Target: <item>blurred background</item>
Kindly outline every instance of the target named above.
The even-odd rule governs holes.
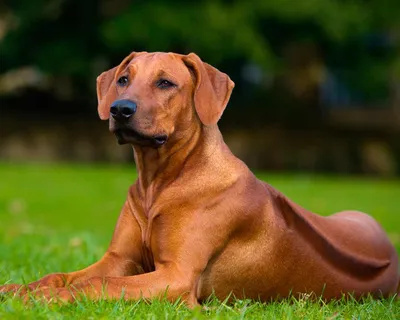
[[[244,160],[252,169],[365,174],[392,177],[400,174],[400,8],[398,0],[288,0],[204,1],[54,0],[2,0],[0,4],[0,161],[91,162],[131,162],[133,158],[131,148],[118,146],[114,138],[108,131],[106,123],[98,120],[95,81],[99,73],[116,65],[132,51],[172,51],[182,53],[196,52],[202,59],[230,75],[236,84],[231,100],[220,123],[225,139],[235,154]]]

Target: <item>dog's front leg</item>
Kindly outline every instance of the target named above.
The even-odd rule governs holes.
[[[104,256],[97,262],[85,269],[69,273],[56,273],[47,275],[39,280],[26,285],[11,284],[0,286],[0,293],[16,292],[20,295],[24,295],[28,291],[32,291],[41,288],[61,288],[73,284],[78,284],[94,277],[119,276],[127,276],[136,274],[141,272],[141,232],[136,220],[130,210],[128,202],[126,202],[119,217],[110,246]]]
[[[196,286],[195,281],[198,277],[189,271],[180,270],[176,267],[163,267],[153,272],[138,275],[123,277],[95,277],[77,285],[73,285],[68,288],[55,289],[49,288],[45,288],[34,292],[35,297],[50,302],[71,302],[77,299],[84,297],[91,300],[108,299],[112,300],[122,298],[126,300],[131,300],[161,298],[165,298],[170,301],[174,301],[180,298],[190,307],[198,306],[195,290]]]

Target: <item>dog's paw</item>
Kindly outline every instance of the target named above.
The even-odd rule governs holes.
[[[21,289],[22,285],[11,284],[8,284],[0,286],[0,294],[3,296],[9,294],[14,293]]]
[[[16,294],[18,292],[22,290],[21,285],[14,285],[8,284],[10,285],[4,285],[0,286],[0,301],[5,301],[6,299],[14,297]]]
[[[71,289],[61,288],[42,287],[30,292],[23,296],[24,303],[28,303],[33,300],[49,304],[53,303],[60,304],[70,303],[75,301],[75,296]]]
[[[31,290],[32,289],[28,286],[30,285],[8,285],[5,289],[4,293],[3,293],[5,297],[20,299],[24,299],[26,296],[30,294]]]

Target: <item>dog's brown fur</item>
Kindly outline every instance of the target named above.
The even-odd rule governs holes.
[[[120,65],[100,75],[97,84],[100,118],[105,120],[109,118],[111,104],[118,99],[128,99],[137,103],[137,112],[125,123],[110,118],[110,130],[116,134],[120,143],[132,143],[139,178],[130,188],[108,250],[101,260],[83,270],[70,273],[49,275],[18,292],[23,296],[28,290],[49,300],[55,298],[72,301],[81,290],[92,300],[105,296],[118,299],[123,291],[126,299],[152,298],[165,294],[172,301],[182,296],[190,306],[196,305],[214,292],[221,300],[229,296],[253,298],[265,301],[294,294],[312,293],[330,300],[351,292],[356,299],[368,293],[377,296],[387,296],[396,293],[399,281],[398,258],[395,249],[377,222],[366,214],[354,211],[344,211],[328,217],[321,217],[298,206],[269,185],[257,179],[242,161],[234,156],[224,142],[217,124],[228,102],[234,85],[227,75],[200,60],[196,54],[182,55],[170,53],[131,53]],[[22,288],[18,285],[0,286],[0,292],[15,291]],[[159,134],[169,138],[163,145],[155,145],[155,139]],[[161,89],[159,84],[165,78],[176,85]],[[130,82],[124,86],[118,85],[116,80],[125,75]]]

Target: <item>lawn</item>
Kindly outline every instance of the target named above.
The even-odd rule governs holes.
[[[1,163],[0,168],[0,284],[7,282],[29,282],[51,272],[76,270],[84,267],[100,258],[105,251],[129,186],[137,177],[133,166],[66,165],[32,164],[11,164]],[[263,318],[284,319],[351,319],[400,319],[400,302],[392,300],[378,301],[367,299],[361,303],[350,301],[339,301],[326,304],[312,302],[306,299],[285,301],[280,303],[264,304],[255,301],[239,300],[230,305],[211,299],[207,309],[190,311],[180,303],[173,304],[161,301],[151,303],[118,301],[93,303],[86,301],[64,306],[45,305],[36,303],[26,306],[16,299],[2,299],[0,303],[0,319],[40,318],[81,319],[95,318],[114,319],[134,318],[141,319],[178,318],[215,319]],[[400,253],[400,181],[345,177],[292,174],[258,173],[259,178],[266,180],[302,206],[324,215],[345,209],[356,209],[370,213],[381,223]]]

